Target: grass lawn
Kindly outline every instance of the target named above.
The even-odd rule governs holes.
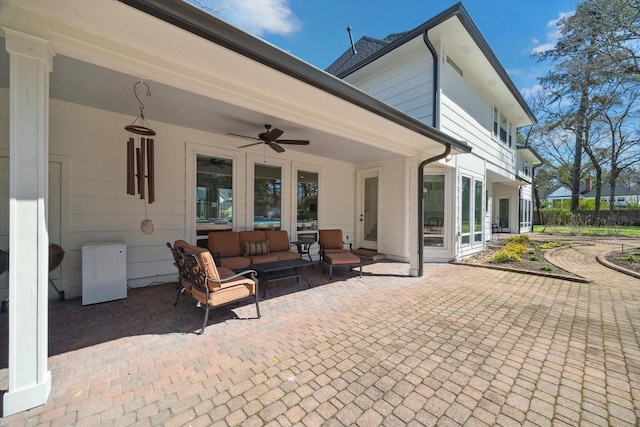
[[[534,232],[574,235],[615,235],[636,236],[640,236],[640,226],[620,226],[610,227],[604,226],[600,227],[584,226],[552,226],[534,225]]]

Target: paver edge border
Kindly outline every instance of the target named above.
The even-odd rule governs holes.
[[[610,262],[606,258],[606,254],[601,254],[596,256],[596,260],[602,265],[606,267],[624,274],[640,279],[640,274],[630,270],[624,268]],[[609,253],[616,252],[613,251]]]
[[[494,265],[478,264],[461,262],[457,261],[450,261],[450,264],[458,265],[491,269],[516,273],[529,275],[533,275],[558,279],[582,283],[591,283],[591,280],[576,276],[577,277],[551,273],[541,272],[532,271]]]

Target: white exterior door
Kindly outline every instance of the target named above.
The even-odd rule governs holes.
[[[358,171],[358,180],[357,227],[356,245],[359,247],[373,250],[377,250],[378,246],[379,201],[379,170]]]

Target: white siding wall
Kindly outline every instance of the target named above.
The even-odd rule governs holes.
[[[509,179],[513,179],[516,169],[516,158],[515,149],[503,143],[492,138],[492,112],[493,106],[487,98],[482,96],[470,86],[467,80],[457,74],[448,64],[444,64],[441,73],[441,112],[440,125],[441,130],[451,135],[468,142],[473,149],[471,154],[487,161],[490,169]]]
[[[64,266],[70,271],[62,277],[69,277],[69,282],[60,284],[69,298],[81,295],[81,246],[86,243],[113,241],[124,241],[127,245],[127,274],[129,287],[142,286],[175,279],[177,274],[165,243],[180,239],[191,240],[185,231],[191,228],[186,207],[191,193],[187,187],[187,173],[195,173],[186,169],[186,152],[187,142],[204,145],[226,151],[238,145],[237,141],[228,137],[156,122],[149,116],[151,126],[157,133],[155,140],[156,203],[146,206],[147,216],[155,222],[156,228],[154,234],[146,235],[139,230],[140,223],[145,217],[145,205],[139,197],[126,195],[126,141],[128,134],[123,128],[132,121],[133,117],[51,99],[50,106],[50,155],[69,159],[67,163],[70,170],[70,206],[66,207],[69,229],[64,231],[67,243]],[[355,212],[355,166],[347,163],[288,151],[277,158],[279,162],[284,162],[288,171],[293,171],[293,163],[309,165],[319,171],[319,228],[340,228],[353,235]],[[246,190],[246,170],[250,157],[263,153],[262,148],[237,150],[238,187],[233,190],[238,203],[238,220],[242,221],[247,204],[251,202]],[[0,144],[0,156],[8,156],[8,120],[0,120]],[[8,90],[0,88],[0,117],[8,117]],[[292,174],[283,175],[283,187],[291,187]],[[7,194],[0,194],[2,205],[8,204]],[[0,229],[0,244],[5,242],[5,231]],[[233,226],[242,229],[248,225],[240,223]],[[295,230],[287,229],[290,235]]]
[[[358,165],[358,170],[375,168],[379,169],[379,192],[378,252],[383,253],[390,259],[407,262],[409,258],[409,252],[406,227],[409,215],[409,176],[407,158],[398,158],[374,164]]]
[[[344,80],[373,96],[426,123],[432,124],[433,106],[433,65],[432,56],[423,41],[419,38],[397,49],[393,52],[375,61],[367,67],[348,76]],[[368,72],[375,67],[376,72]]]

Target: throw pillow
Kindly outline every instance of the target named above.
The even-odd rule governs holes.
[[[269,254],[269,248],[268,241],[264,240],[265,241],[259,241],[255,242],[247,241],[244,242],[244,254],[243,252],[244,257],[249,257],[259,255],[265,255]]]

